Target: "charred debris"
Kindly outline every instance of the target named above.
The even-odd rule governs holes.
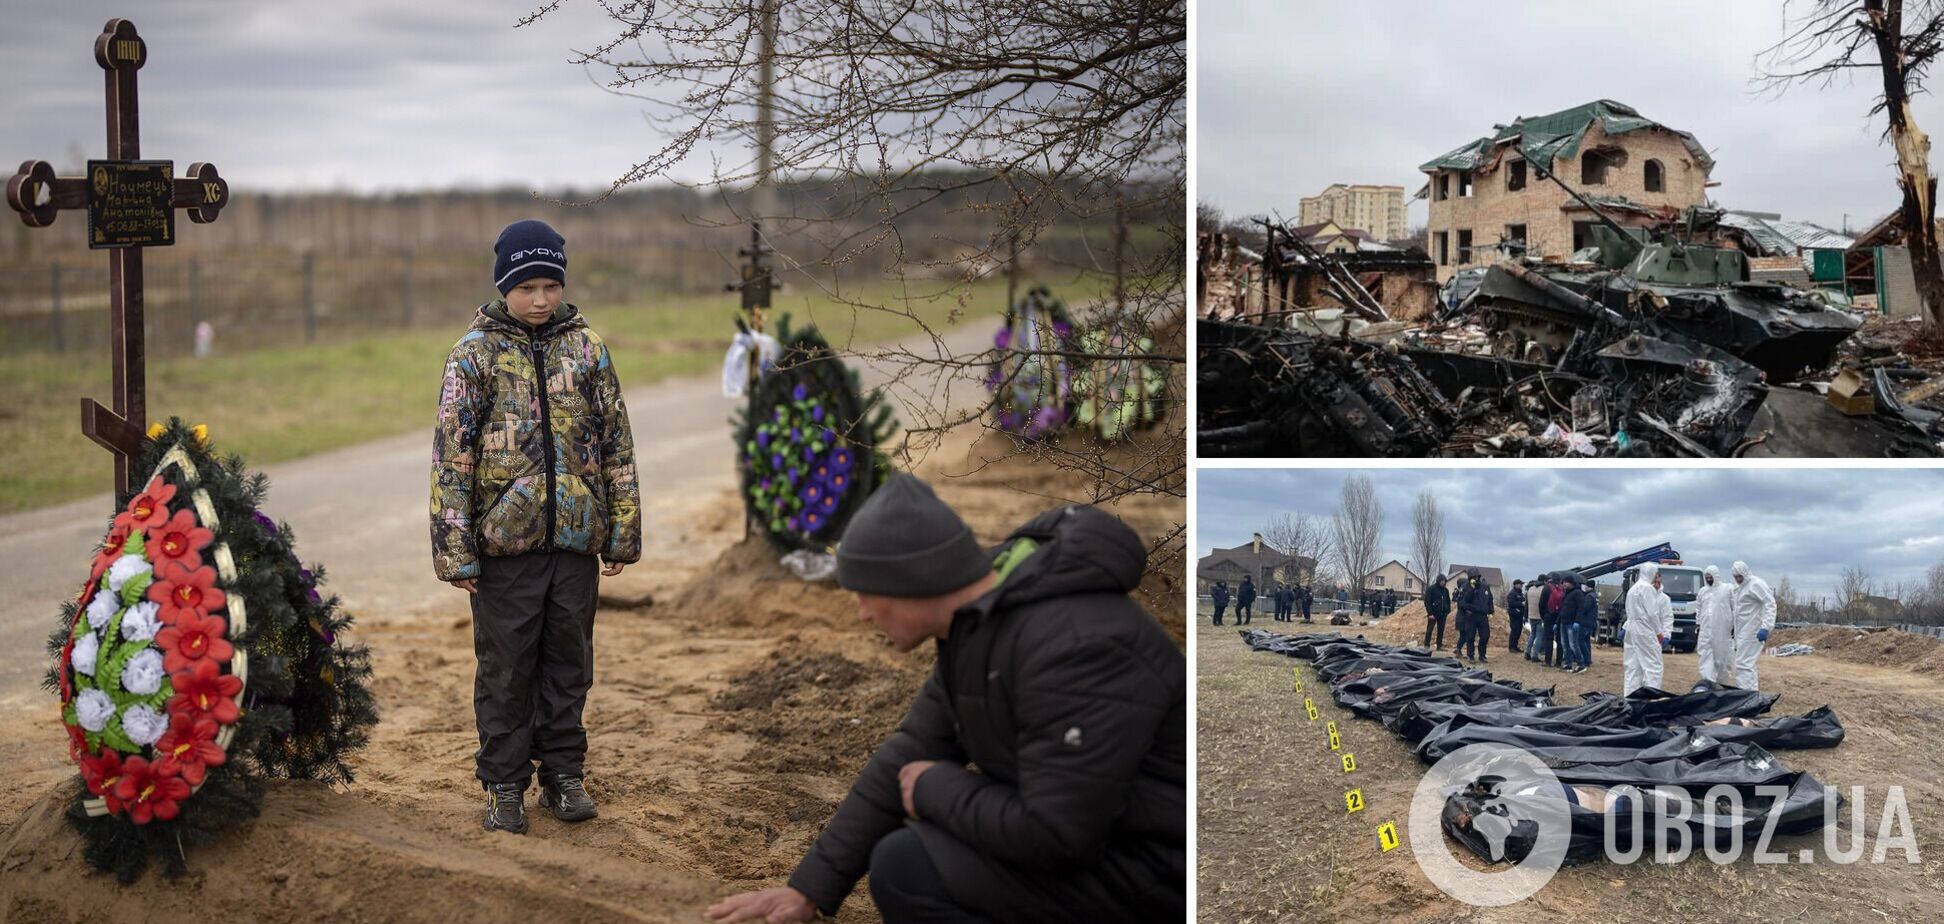
[[[1198,325],[1199,452],[1204,457],[1267,456],[1542,457],[1939,456],[1944,415],[1929,405],[1944,389],[1944,378],[1902,349],[1896,325],[1864,320],[1812,292],[1775,282],[1752,282],[1743,252],[1704,239],[1719,212],[1696,208],[1652,230],[1626,229],[1569,188],[1599,219],[1592,245],[1564,261],[1542,261],[1513,251],[1493,266],[1462,272],[1428,299],[1379,299],[1370,290],[1393,272],[1357,256],[1320,253],[1280,223],[1264,222],[1268,242],[1261,259],[1262,300],[1230,299],[1207,306]]]

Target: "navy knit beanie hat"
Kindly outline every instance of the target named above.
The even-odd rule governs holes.
[[[495,245],[494,279],[496,288],[503,295],[525,280],[536,277],[552,278],[565,285],[566,279],[567,256],[564,251],[564,238],[544,221],[529,219],[512,223],[501,232]]]

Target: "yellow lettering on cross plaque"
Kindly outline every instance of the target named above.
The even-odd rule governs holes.
[[[1340,757],[1343,769],[1347,773],[1352,772],[1356,769],[1356,765],[1353,754],[1348,752],[1343,752]]]
[[[1309,720],[1314,722],[1321,714],[1310,698],[1305,697],[1304,703],[1306,712]]]
[[[1360,789],[1353,789],[1345,793],[1346,804],[1348,813],[1355,813],[1363,810],[1364,806],[1364,802]]]
[[[1377,827],[1377,839],[1382,852],[1388,852],[1397,847],[1399,842],[1394,823],[1387,822]]]
[[[1327,726],[1330,751],[1336,751],[1340,750],[1340,738],[1338,730],[1334,721],[1330,721]]]

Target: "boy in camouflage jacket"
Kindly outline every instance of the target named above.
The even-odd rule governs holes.
[[[485,828],[525,833],[524,793],[538,763],[542,805],[566,822],[593,818],[597,810],[582,781],[587,738],[581,717],[593,676],[592,626],[599,575],[615,576],[640,557],[639,496],[630,428],[618,381],[606,345],[564,297],[566,261],[563,238],[544,222],[529,220],[508,225],[495,244],[495,284],[504,297],[481,307],[467,334],[454,346],[445,368],[432,465],[431,528],[436,576],[471,593],[476,658],[475,711],[480,741],[475,773],[491,795]]]

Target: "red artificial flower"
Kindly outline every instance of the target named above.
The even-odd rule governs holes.
[[[176,774],[192,786],[199,786],[205,778],[208,767],[221,766],[226,760],[226,753],[215,741],[218,731],[217,723],[209,719],[196,719],[184,714],[176,714],[171,717],[170,727],[155,745],[158,769],[165,773]]]
[[[160,605],[158,617],[161,622],[171,624],[179,622],[184,615],[206,615],[222,607],[225,600],[223,592],[215,587],[216,574],[213,568],[206,566],[190,569],[177,562],[164,562],[156,569],[157,579],[148,589],[148,598]]]
[[[166,705],[171,716],[185,714],[194,719],[209,718],[222,725],[234,724],[240,712],[233,698],[242,690],[242,681],[232,674],[219,674],[217,661],[205,658],[194,663],[192,667],[172,674],[171,681],[175,692]]]
[[[234,654],[233,646],[226,638],[226,620],[218,616],[206,616],[193,611],[185,611],[179,615],[173,624],[161,629],[154,638],[155,643],[164,653],[164,669],[170,673],[188,669],[203,660],[228,661]]]
[[[166,505],[176,494],[176,487],[163,481],[160,476],[155,476],[148,485],[131,500],[126,510],[131,528],[147,529],[168,523],[169,513]]]
[[[93,563],[91,580],[99,580],[123,553],[125,543],[132,530],[127,512],[117,516],[110,532],[106,535]]]
[[[85,730],[78,725],[68,723],[65,727],[70,739],[69,751],[71,760],[78,762],[88,753]]]
[[[110,748],[103,748],[98,755],[89,755],[84,752],[78,759],[86,785],[91,793],[103,798],[111,813],[121,813],[122,801],[117,792],[117,787],[124,774],[124,768],[120,753]]]
[[[122,765],[120,778],[114,789],[115,794],[127,807],[131,820],[138,825],[157,819],[166,821],[175,818],[179,811],[179,801],[190,796],[191,786],[185,780],[140,757],[131,757]]]
[[[198,523],[192,510],[178,510],[166,523],[146,530],[145,552],[158,566],[166,561],[176,562],[193,571],[202,566],[200,551],[213,542],[213,532]]]

